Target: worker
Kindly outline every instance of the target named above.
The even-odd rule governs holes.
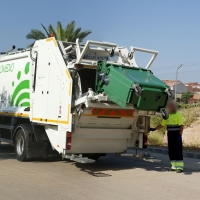
[[[182,135],[184,126],[183,125],[182,115],[181,113],[177,111],[177,105],[175,101],[174,100],[170,100],[167,105],[167,109],[169,113],[169,118],[166,120],[163,119],[160,125],[159,125],[155,128],[150,128],[150,131],[155,131],[160,129],[163,127],[167,127],[168,145],[168,152],[171,164],[171,168],[168,169],[171,171],[175,171],[178,173],[179,173],[183,172],[184,164],[183,160],[182,145]]]

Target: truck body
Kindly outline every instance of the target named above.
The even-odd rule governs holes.
[[[145,148],[147,144],[147,135],[149,131],[150,116],[158,114],[164,109],[170,92],[169,87],[164,83],[153,75],[153,73],[148,69],[159,52],[133,47],[129,50],[125,47],[119,47],[115,44],[111,43],[91,41],[87,41],[86,44],[80,44],[78,40],[75,43],[56,41],[54,36],[46,39],[36,41],[32,48],[19,50],[14,52],[4,53],[0,56],[0,141],[6,142],[14,144],[16,156],[19,161],[23,161],[29,158],[48,157],[48,147],[50,147],[59,152],[65,158],[73,159],[79,162],[86,162],[81,155],[102,155],[108,153],[121,153],[126,151],[128,147],[132,147]],[[154,54],[145,69],[138,67],[135,58],[135,51],[140,51]]]

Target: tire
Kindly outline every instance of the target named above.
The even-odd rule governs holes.
[[[26,141],[24,131],[21,129],[19,129],[16,134],[14,145],[16,158],[17,160],[22,162],[27,161],[26,154]]]

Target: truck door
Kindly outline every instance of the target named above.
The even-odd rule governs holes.
[[[33,91],[32,113],[32,120],[38,122],[38,121],[43,122],[41,121],[46,121],[47,104],[48,90],[48,82],[49,76],[48,78],[49,70],[49,61],[50,57],[48,53],[48,49],[42,48],[42,47],[38,49],[37,66],[35,66],[32,68],[34,69],[33,76],[33,80],[35,75],[36,76],[35,89],[35,91]],[[35,72],[35,71],[37,71],[36,75]],[[35,62],[33,62],[34,64],[35,65]]]

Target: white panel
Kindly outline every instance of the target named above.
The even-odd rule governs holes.
[[[38,53],[37,68],[36,80],[36,84],[35,91],[33,95],[33,121],[35,120],[42,119],[42,121],[46,120],[47,105],[48,93],[48,81],[49,75],[48,77],[49,71],[49,60],[50,62],[49,48],[44,39],[41,41],[36,42],[36,43],[39,47],[35,49]]]
[[[48,119],[53,120],[58,120],[59,112],[59,107],[61,104],[61,91],[62,77],[63,75],[61,70],[56,59],[55,58],[53,50],[49,51],[50,56],[49,63],[49,67],[48,65],[49,71],[49,75],[48,73],[49,78],[48,83],[48,98],[46,104],[47,102],[47,111],[46,115]],[[49,45],[51,44],[50,42]]]
[[[44,107],[45,102],[44,95],[42,94],[44,91],[44,87],[42,85],[38,85],[36,90],[34,94],[33,95],[34,99],[33,97],[32,110],[32,118],[34,122],[34,120],[38,121],[38,119],[41,119],[42,122],[42,118],[46,117],[45,116],[45,112]],[[36,96],[37,94],[37,98]]]
[[[63,153],[63,149],[65,149],[66,145],[66,131],[64,131],[58,130],[58,127],[56,126],[45,125],[45,130],[52,146],[60,153]]]
[[[67,150],[66,153],[66,154],[71,153],[120,153],[126,151],[127,147],[127,139],[102,138],[98,139],[90,138],[73,138],[72,136],[72,146],[71,150]]]

